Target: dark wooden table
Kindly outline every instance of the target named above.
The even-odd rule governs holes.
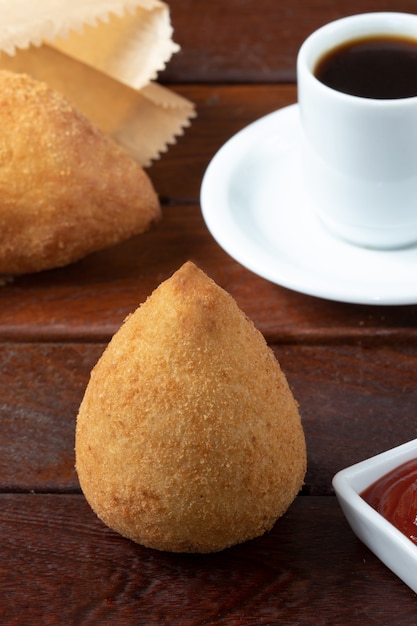
[[[197,104],[198,117],[186,134],[148,171],[163,201],[163,221],[149,233],[62,269],[21,277],[0,290],[0,624],[6,624],[241,625],[297,624],[417,624],[417,597],[353,535],[341,512],[331,487],[331,478],[340,469],[417,436],[417,306],[389,307],[343,304],[299,294],[263,280],[236,263],[214,241],[203,222],[199,204],[199,191],[203,173],[215,151],[234,133],[261,116],[296,101],[295,62],[297,51],[304,38],[318,26],[347,14],[378,10],[416,11],[416,1],[332,0],[173,0],[170,4],[176,40],[183,46],[162,76],[162,81]],[[124,539],[99,523],[81,493],[74,468],[74,430],[77,411],[93,365],[126,315],[138,306],[159,283],[190,258],[232,295],[263,333],[279,359],[300,406],[308,447],[308,470],[305,487],[287,513],[266,536],[214,555],[183,555],[155,552]]]

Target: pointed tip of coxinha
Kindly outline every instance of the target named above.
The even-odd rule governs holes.
[[[296,402],[274,355],[259,332],[238,307],[232,297],[189,261],[157,288],[116,333],[94,369],[78,414],[76,434],[76,465],[82,489],[92,508],[107,525],[123,535],[148,547],[177,552],[213,552],[263,534],[285,512],[302,486],[306,469],[305,439]]]

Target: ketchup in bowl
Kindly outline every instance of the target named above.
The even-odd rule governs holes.
[[[360,494],[362,498],[412,541],[417,545],[417,458],[406,462],[386,474],[376,481]]]

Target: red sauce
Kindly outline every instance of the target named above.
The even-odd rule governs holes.
[[[417,459],[414,459],[399,466],[379,479],[360,494],[363,499],[417,545]]]

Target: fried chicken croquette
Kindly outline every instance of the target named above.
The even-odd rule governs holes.
[[[214,552],[261,535],[269,530],[290,505],[302,486],[306,469],[306,445],[297,404],[277,360],[261,334],[239,308],[232,297],[189,261],[160,286],[125,322],[112,339],[94,368],[79,410],[76,428],[76,467],[82,490],[91,507],[106,525],[136,542],[155,549],[176,552]]]
[[[107,136],[95,127],[57,92],[26,75],[2,70],[0,76],[0,274],[23,274],[66,265],[100,249],[110,246],[144,231],[161,216],[159,202],[149,177],[140,166]]]

